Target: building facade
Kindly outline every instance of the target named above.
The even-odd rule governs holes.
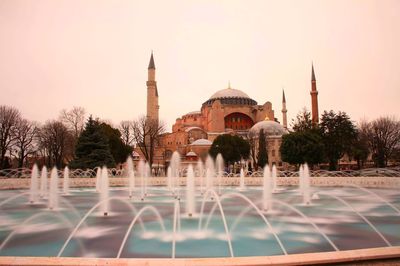
[[[268,152],[270,164],[282,165],[279,151],[282,134],[287,134],[287,115],[286,100],[284,90],[282,96],[282,116],[283,126],[278,122],[271,102],[267,101],[262,104],[259,104],[244,92],[233,88],[229,84],[228,88],[219,90],[206,99],[198,110],[187,113],[176,119],[172,127],[172,132],[166,133],[162,135],[156,149],[154,159],[154,163],[164,166],[168,164],[169,159],[174,151],[178,151],[181,155],[183,160],[193,161],[200,158],[205,159],[208,153],[209,148],[216,137],[222,134],[236,134],[248,139],[249,132],[255,132],[260,129],[263,128],[267,136]],[[147,117],[158,121],[159,117],[158,92],[155,76],[155,67],[154,58],[152,52],[149,64],[148,71],[147,92]],[[312,110],[318,114],[318,106],[314,107],[314,103],[317,104],[316,97],[317,97],[314,70],[312,65]]]

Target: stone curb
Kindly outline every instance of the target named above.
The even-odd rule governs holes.
[[[46,257],[0,257],[0,265],[50,265],[64,266],[79,265],[135,265],[158,266],[174,265],[191,266],[203,265],[208,266],[220,265],[221,266],[234,265],[232,266],[249,265],[257,266],[268,265],[288,266],[291,265],[319,265],[346,262],[356,263],[357,262],[398,258],[400,264],[400,247],[387,247],[385,248],[373,248],[333,252],[311,253],[286,255],[272,256],[247,257],[227,258],[211,258],[181,259],[128,259],[124,258],[120,259],[110,258],[76,258],[64,257],[60,258]]]
[[[352,186],[352,185],[370,188],[400,188],[400,177],[311,177],[311,186],[322,187],[331,187]],[[30,185],[30,178],[0,178],[0,190],[28,189]],[[70,178],[70,188],[83,187],[95,187],[96,178]],[[277,182],[279,186],[298,186],[298,177],[278,177]],[[110,177],[110,187],[121,187],[128,186],[128,178],[124,177]],[[167,186],[167,181],[165,177],[151,177],[148,181],[148,186]],[[221,179],[221,184],[224,186],[238,186],[240,183],[240,177],[225,177]],[[245,177],[245,184],[248,186],[258,186],[262,185],[262,177]],[[179,185],[184,186],[186,182],[186,178],[179,178]],[[135,181],[136,186],[140,186],[141,182],[140,178],[136,176]],[[60,187],[62,187],[63,178],[59,178]],[[196,180],[196,186],[200,184],[199,180]]]

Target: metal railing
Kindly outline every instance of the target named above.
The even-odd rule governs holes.
[[[387,177],[400,177],[400,167],[394,168],[370,168],[358,170],[333,171],[323,170],[310,170],[310,176],[315,177],[340,177],[373,176],[378,177],[382,176]],[[11,169],[4,169],[0,170],[0,179],[9,178],[30,178],[32,170],[28,168],[15,168]],[[82,169],[71,169],[69,173],[70,178],[92,178],[96,177],[97,168],[84,170]],[[110,177],[126,177],[127,174],[125,169],[110,168],[108,171]],[[278,176],[283,177],[294,177],[299,175],[297,171],[278,171]],[[263,177],[263,171],[253,171],[255,172],[248,171],[244,176],[251,177]],[[227,177],[239,177],[241,174],[224,172],[220,176]],[[64,174],[61,168],[58,172],[60,177]],[[180,176],[185,176],[186,172],[184,169]]]

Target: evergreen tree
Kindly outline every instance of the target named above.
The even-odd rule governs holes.
[[[209,152],[212,157],[216,158],[217,154],[220,152],[224,159],[226,164],[232,164],[241,160],[242,159],[248,159],[250,152],[250,146],[248,142],[239,136],[227,134],[223,134],[218,136],[213,142],[210,148]]]
[[[268,154],[267,150],[266,137],[262,128],[259,133],[259,142],[257,160],[257,165],[262,168],[268,163]]]
[[[98,121],[93,120],[92,116],[90,116],[87,122],[83,131],[80,135],[76,146],[75,155],[75,159],[69,164],[70,168],[91,169],[100,166],[115,167],[115,162],[110,151],[108,140]]]
[[[346,153],[350,154],[352,145],[357,137],[356,127],[345,112],[340,112],[336,113],[332,110],[328,112],[324,111],[321,118],[320,129],[321,130],[323,139],[325,154],[329,163],[329,170],[336,170],[337,168],[338,160]]]
[[[110,147],[110,151],[116,164],[125,162],[128,156],[132,153],[133,149],[131,146],[124,144],[124,143],[121,138],[121,134],[119,130],[104,122],[100,124],[100,128],[104,131],[103,132],[108,139],[109,147]]]
[[[297,120],[292,120],[292,125],[293,131],[298,132],[303,132],[311,130],[318,126],[313,123],[311,117],[311,113],[305,108],[297,114],[296,119]]]
[[[316,164],[323,162],[324,156],[324,146],[321,134],[319,130],[315,129],[314,130],[310,130],[295,132],[282,136],[282,142],[280,150],[282,161],[297,165],[308,163],[312,167]]]

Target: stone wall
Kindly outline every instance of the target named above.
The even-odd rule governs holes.
[[[347,186],[352,186],[352,185],[371,188],[400,188],[400,177],[311,177],[311,186],[317,186],[324,187],[328,186],[332,187]],[[30,185],[30,178],[0,178],[0,189],[27,189]],[[70,178],[70,187],[94,187],[96,182],[96,178]],[[278,177],[277,180],[279,186],[298,186],[298,177]],[[124,177],[110,177],[110,186],[117,187],[127,186],[128,182],[128,179]],[[150,177],[148,183],[149,186],[166,186],[167,182],[166,177]],[[223,186],[238,186],[240,182],[240,177],[223,177],[221,180]],[[262,186],[262,177],[245,177],[245,184],[248,186]],[[179,182],[181,186],[184,186],[186,182],[186,178],[180,178]],[[139,177],[136,177],[135,182],[136,186],[140,185],[141,181]],[[200,180],[198,178],[195,185],[200,186]],[[63,181],[61,177],[59,181],[61,187]],[[202,183],[205,184],[205,179]]]

